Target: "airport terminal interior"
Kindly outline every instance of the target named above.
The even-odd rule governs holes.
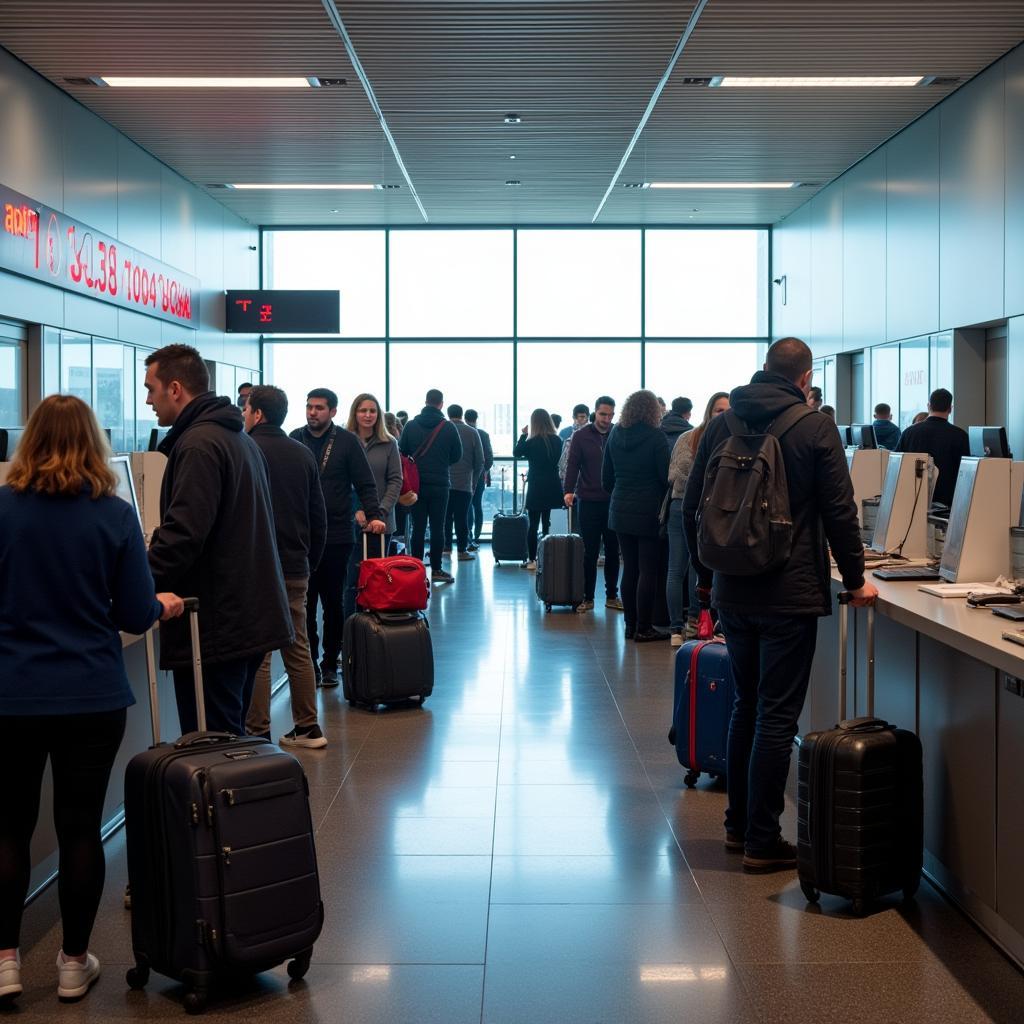
[[[1024,1019],[1024,631],[1013,617],[1024,590],[1024,3],[1002,0],[574,0],[483,2],[460,0],[0,0],[0,484],[31,413],[51,393],[78,395],[95,410],[147,542],[160,526],[164,425],[145,401],[145,358],[168,343],[197,347],[217,393],[236,401],[243,384],[273,384],[288,393],[287,431],[304,425],[308,390],[336,391],[340,427],[359,393],[415,418],[429,388],[478,415],[493,447],[475,558],[448,554],[425,611],[433,644],[434,690],[422,704],[352,707],[341,687],[316,690],[323,749],[291,748],[307,777],[325,919],[306,977],[291,980],[285,968],[219,979],[204,1012],[211,1022],[270,1017],[355,1024],[645,1024],[657,1022],[1018,1022]],[[527,558],[498,559],[491,524],[523,508],[527,464],[513,450],[536,408],[559,414],[570,436],[574,406],[650,389],[667,403],[686,396],[695,428],[713,396],[748,383],[776,338],[808,343],[822,415],[833,415],[845,450],[877,609],[853,609],[843,648],[838,615],[822,617],[781,820],[784,839],[798,840],[797,751],[804,737],[856,716],[876,716],[918,735],[923,751],[923,876],[916,894],[893,892],[864,906],[825,892],[811,901],[795,870],[752,875],[723,843],[726,788],[721,772],[688,779],[686,743],[671,744],[678,645],[633,642],[599,572],[594,608],[547,607]],[[23,992],[0,1019],[151,1021],[185,1014],[183,985],[155,972],[142,991],[124,982],[134,958],[123,808],[125,765],[152,742],[146,639],[122,634],[125,665],[135,697],[103,810],[107,879],[91,945],[103,974],[84,1000],[58,1004],[52,963],[62,941],[49,778],[33,843],[31,890],[21,937]],[[971,448],[951,477],[929,452],[888,450],[886,420],[905,432],[945,388]],[[273,656],[272,740],[293,729],[284,662]],[[164,740],[179,735],[171,674],[156,673]],[[552,537],[575,531],[564,509],[551,512]]]

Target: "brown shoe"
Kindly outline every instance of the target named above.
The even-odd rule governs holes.
[[[743,852],[745,844],[743,838],[727,830],[725,833],[724,846],[727,851],[732,852]]]
[[[772,847],[762,851],[752,851],[747,849],[744,854],[742,865],[744,871],[748,873],[769,873],[777,871],[795,869],[797,862],[797,852],[795,846],[780,838]]]

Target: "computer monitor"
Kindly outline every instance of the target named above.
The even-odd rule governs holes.
[[[110,461],[110,466],[117,479],[117,496],[121,498],[131,506],[137,517],[139,517],[139,508],[137,500],[129,455],[114,455]]]
[[[873,426],[868,424],[853,424],[850,428],[850,444],[861,449],[877,449],[877,444]]]
[[[159,445],[169,432],[165,429],[152,428],[150,432],[147,451],[157,451]]]
[[[841,440],[844,446],[847,446],[851,444],[850,425],[837,425]]]
[[[0,428],[0,462],[6,462],[8,459],[9,435],[8,430]]]
[[[970,451],[971,456],[976,457],[1012,458],[1008,445],[1005,428],[1001,426],[985,425],[975,425],[968,428]]]

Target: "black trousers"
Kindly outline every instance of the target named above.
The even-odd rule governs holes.
[[[445,519],[445,527],[444,532],[446,549],[452,549],[452,532],[454,527],[457,548],[460,553],[467,550],[470,537],[470,513],[473,497],[471,492],[452,489],[449,494]]]
[[[348,567],[354,547],[354,542],[327,545],[319,564],[310,577],[307,595],[307,631],[312,661],[317,662],[321,645],[317,621],[317,605],[319,601],[323,608],[323,662],[331,667],[335,666],[340,655],[345,614],[344,609],[344,594],[348,573]]]
[[[592,602],[595,598],[598,562],[603,538],[605,551],[604,579],[607,598],[615,598],[618,593],[618,581],[620,565],[618,535],[608,527],[609,502],[577,500],[578,527],[584,543],[584,581],[585,599]]]
[[[485,481],[486,473],[482,473],[474,492],[470,512],[471,534],[473,541],[480,542],[483,526],[483,496],[486,485]]]
[[[618,537],[623,566],[623,573],[621,591],[626,629],[642,632],[652,628],[656,599],[660,582],[662,586],[662,600],[664,600],[664,586],[660,569],[660,557],[662,553],[662,544],[657,536],[641,536],[619,532]]]
[[[245,724],[252,697],[256,676],[264,656],[260,653],[247,658],[212,664],[203,663],[204,703],[208,731],[230,732],[237,736],[247,735]],[[176,701],[182,734],[198,730],[198,718],[195,697],[195,684],[193,670],[189,667],[173,671]]]
[[[429,522],[431,540],[429,561],[432,572],[442,570],[442,557],[445,533],[444,529],[446,512],[450,491],[449,487],[426,484],[421,484],[418,500],[412,508],[413,527],[411,547],[413,556],[423,561],[427,526]]]
[[[85,954],[104,886],[105,860],[100,834],[102,810],[111,771],[124,735],[127,709],[106,712],[47,716],[0,716],[0,776],[8,782],[0,815],[0,948],[18,948],[23,910],[31,877],[31,841],[38,817],[42,781],[48,757],[52,765],[54,819],[60,851],[58,891],[63,929],[63,951],[71,957]]]
[[[528,556],[530,561],[536,560],[538,544],[538,528],[543,536],[547,536],[550,531],[551,510],[547,509],[540,510],[536,509],[528,509]]]

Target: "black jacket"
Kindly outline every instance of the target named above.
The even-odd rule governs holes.
[[[148,556],[157,590],[198,597],[201,651],[204,662],[217,663],[242,659],[286,646],[295,640],[277,549],[266,460],[253,440],[244,433],[241,411],[227,399],[208,392],[187,405],[158,449],[168,457],[161,488],[161,523],[153,537]],[[188,615],[161,624],[161,667],[184,668],[192,663]]]
[[[794,530],[791,558],[781,569],[757,576],[732,576],[714,573],[712,601],[716,608],[737,613],[787,615],[826,615],[831,613],[830,568],[827,545],[831,547],[847,590],[863,587],[863,549],[850,474],[841,440],[833,422],[828,417],[811,415],[799,420],[780,440],[786,472]],[[802,391],[782,376],[758,371],[749,385],[736,388],[729,397],[732,411],[754,431],[762,432],[779,414],[792,405],[806,402]],[[700,506],[706,468],[711,455],[729,434],[725,416],[715,417],[701,438],[685,492],[683,510],[687,543],[702,586],[711,584],[711,574],[696,558],[696,516]]]
[[[402,433],[399,444],[401,454],[411,456],[426,442],[438,424],[444,424],[427,452],[415,461],[422,484],[446,488],[451,486],[449,467],[461,459],[463,452],[462,442],[455,425],[447,421],[440,409],[433,406],[425,406],[419,414],[408,422]]]
[[[961,459],[970,454],[969,436],[963,429],[950,423],[943,417],[930,416],[924,421],[906,428],[901,435],[896,450],[900,452],[926,453],[932,456],[938,473],[932,500],[951,507]]]
[[[529,437],[522,433],[515,446],[513,454],[516,459],[526,459],[528,463],[527,488],[524,509],[536,511],[545,511],[564,507],[564,500],[562,487],[558,472],[558,467],[563,441],[555,435]]]
[[[375,479],[362,445],[356,435],[333,423],[328,431],[326,444],[332,446],[325,466],[321,466],[314,451],[314,459],[318,468],[327,517],[327,532],[326,545],[355,543],[352,490],[356,491],[360,504],[370,519],[383,519]],[[313,436],[305,426],[291,432],[290,437],[301,442],[313,451]]]
[[[657,537],[659,532],[659,512],[668,484],[668,471],[671,449],[663,430],[644,423],[637,423],[630,427],[614,426],[605,445],[602,467],[602,485],[611,495],[609,510],[609,527],[617,532],[631,535]]]
[[[680,415],[670,412],[663,417],[661,424],[661,429],[666,435],[669,441],[670,447],[674,444],[678,436],[694,428],[693,425],[687,420]]]
[[[484,459],[483,470],[485,475],[488,474],[494,463],[493,449],[489,433],[479,428],[476,428],[480,437],[481,442],[483,449]]]
[[[267,461],[278,551],[283,574],[287,578],[307,578],[319,563],[326,541],[326,512],[316,463],[308,448],[285,434],[282,428],[261,422],[251,430],[250,435],[262,451]]]

